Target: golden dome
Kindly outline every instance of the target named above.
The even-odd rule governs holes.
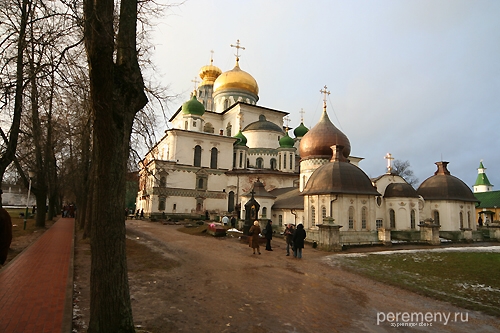
[[[214,93],[217,92],[228,89],[235,89],[244,90],[256,95],[258,95],[259,90],[258,85],[255,79],[248,73],[240,69],[238,61],[237,61],[235,66],[232,70],[222,73],[215,81],[213,89],[214,89]]]
[[[203,80],[201,84],[199,85],[213,85],[215,81],[222,72],[221,69],[216,66],[213,65],[213,61],[212,59],[210,65],[203,66],[200,70],[199,75],[202,80]]]

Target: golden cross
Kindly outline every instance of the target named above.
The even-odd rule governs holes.
[[[236,48],[237,50],[235,56],[236,56],[236,60],[239,61],[239,51],[240,49],[245,50],[245,47],[240,46],[240,43],[239,38],[236,43],[236,45],[232,44],[229,46]]]
[[[196,76],[195,77],[192,81],[191,79],[191,82],[194,82],[194,91],[198,90],[197,89],[197,83],[199,83],[199,82]]]
[[[291,120],[289,116],[288,115],[284,117],[285,125],[286,123],[286,127],[288,130],[290,120]]]
[[[384,158],[387,160],[387,167],[389,175],[391,172],[392,174],[392,160],[393,160],[395,159],[391,156],[393,155],[389,153],[388,152]]]
[[[213,50],[210,51],[211,53],[210,63],[212,66],[213,62],[213,57],[214,51]]]
[[[330,95],[330,91],[327,90],[327,86],[325,84],[324,89],[322,89],[319,91],[323,94],[324,94],[323,102],[323,106],[324,110],[326,110],[327,100],[327,95]]]
[[[305,112],[302,107],[300,112],[299,112],[301,115],[301,122],[303,123],[304,116]]]

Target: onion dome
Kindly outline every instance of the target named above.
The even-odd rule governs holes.
[[[199,75],[202,80],[200,86],[205,85],[213,85],[215,81],[222,72],[222,70],[216,66],[213,65],[213,59],[211,59],[211,61],[210,65],[203,66],[200,70]]]
[[[197,94],[193,94],[192,98],[189,101],[185,102],[182,106],[182,113],[187,115],[189,114],[194,115],[201,116],[205,113],[205,109],[202,103],[197,100],[196,95]]]
[[[276,124],[272,122],[268,121],[264,115],[260,115],[258,121],[251,123],[244,128],[242,132],[254,130],[271,131],[282,133],[283,133],[283,131],[281,127]]]
[[[414,198],[418,198],[419,196],[417,192],[410,184],[406,183],[390,183],[386,188],[384,193],[384,197],[387,198],[395,197]]]
[[[346,158],[348,158],[351,150],[350,143],[346,135],[333,125],[328,116],[326,110],[324,110],[319,122],[310,130],[305,134],[301,140],[299,148],[299,152],[301,159],[316,158],[326,158],[330,159],[332,156],[331,146],[338,145],[343,147],[342,155]]]
[[[302,121],[301,123],[298,127],[294,129],[294,134],[296,138],[303,137],[309,130],[303,123]]]
[[[241,90],[246,91],[258,96],[259,89],[256,80],[248,73],[240,69],[238,59],[235,66],[232,70],[223,73],[218,76],[214,83],[214,93],[219,92],[225,90]]]
[[[247,139],[240,130],[234,137],[234,138],[238,139],[234,144],[234,145],[239,146],[246,146],[247,140]]]
[[[422,196],[426,200],[454,200],[470,202],[476,202],[478,201],[469,187],[460,179],[451,175],[447,168],[447,164],[450,162],[436,162],[438,169],[433,176],[426,179],[418,188],[417,193]]]
[[[331,161],[321,166],[313,172],[306,185],[302,194],[307,195],[336,194],[371,195],[379,196],[380,195],[372,183],[369,177],[358,167],[348,162],[343,155],[344,147],[337,145],[331,148],[334,152]]]
[[[288,135],[288,131],[286,131],[284,136],[280,138],[279,143],[279,144],[281,148],[293,148],[293,147],[295,143],[294,139],[292,138]]]

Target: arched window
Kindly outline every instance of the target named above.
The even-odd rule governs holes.
[[[214,129],[213,125],[210,123],[206,123],[204,126],[203,131],[207,133],[214,133],[215,130]]]
[[[411,229],[415,229],[416,227],[416,214],[414,209],[412,209],[410,214],[411,228]]]
[[[464,226],[463,224],[464,220],[463,216],[463,212],[460,212],[459,215],[460,224],[460,228],[461,230]]]
[[[201,146],[197,145],[194,149],[194,164],[192,164],[196,167],[201,167],[201,154],[202,150]]]
[[[166,187],[166,177],[164,176],[163,175],[160,179],[160,187]]]
[[[315,226],[316,224],[316,211],[314,206],[311,206],[311,218],[312,226]]]
[[[391,229],[395,229],[396,227],[395,211],[392,209],[390,209],[389,212],[390,223],[390,227]]]
[[[256,168],[261,169],[264,167],[263,163],[263,159],[259,157],[259,158],[256,159]]]
[[[231,136],[232,134],[231,135],[232,131],[232,127],[231,123],[228,123],[226,127],[226,136]]]
[[[275,170],[276,168],[276,159],[272,158],[270,161],[270,164],[271,170]]]
[[[262,210],[262,218],[266,218],[267,216],[267,207],[263,207]]]
[[[283,169],[286,169],[287,167],[286,159],[286,155],[284,153],[283,156]]]
[[[197,183],[198,187],[196,188],[200,189],[203,189],[204,187],[204,180],[203,178],[199,178],[198,181],[198,185]]]
[[[218,152],[217,148],[213,147],[211,150],[211,157],[210,164],[210,168],[215,169],[217,168],[218,156]]]
[[[293,165],[292,161],[293,163],[293,154],[290,154],[289,157],[290,159],[289,164],[289,168],[292,169]]]
[[[281,170],[282,160],[282,156],[283,155],[279,154],[278,159],[279,163],[278,161],[278,169]]]
[[[322,219],[324,220],[326,218],[327,214],[326,207],[324,206],[322,206]]]
[[[235,209],[235,195],[234,191],[230,191],[228,194],[228,212],[233,212]]]
[[[440,224],[439,217],[439,211],[435,210],[433,213],[434,221],[434,223],[439,225]]]
[[[166,199],[164,198],[160,198],[158,206],[158,210],[160,211],[164,211],[165,209],[166,203]]]
[[[242,168],[242,164],[244,159],[243,158],[243,153],[241,150],[240,152],[239,167]]]
[[[229,101],[230,100],[226,99],[224,101],[224,109],[230,108],[229,107]]]
[[[467,220],[468,228],[471,228],[471,215],[469,211],[467,214]]]
[[[366,229],[367,227],[367,207],[363,206],[361,212],[361,227],[362,229]]]
[[[349,230],[353,230],[354,228],[354,207],[350,206],[348,212],[348,226]]]

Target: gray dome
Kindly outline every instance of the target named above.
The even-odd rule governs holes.
[[[417,193],[427,200],[453,200],[471,202],[476,202],[478,201],[469,187],[460,179],[451,175],[447,168],[447,164],[450,162],[437,162],[438,169],[435,174],[424,181],[417,190]]]
[[[396,197],[414,198],[418,198],[419,196],[417,192],[412,186],[407,183],[392,183],[387,186],[385,190],[384,195],[385,198]]]
[[[348,194],[371,195],[380,195],[367,175],[358,167],[350,163],[342,156],[343,146],[334,146],[336,150],[330,163],[325,164],[318,168],[310,177],[302,194],[305,195],[332,194]]]
[[[248,125],[242,130],[244,131],[257,130],[278,132],[284,134],[284,132],[282,128],[276,124],[272,122],[266,120],[266,117],[263,115],[259,115],[259,120]]]

